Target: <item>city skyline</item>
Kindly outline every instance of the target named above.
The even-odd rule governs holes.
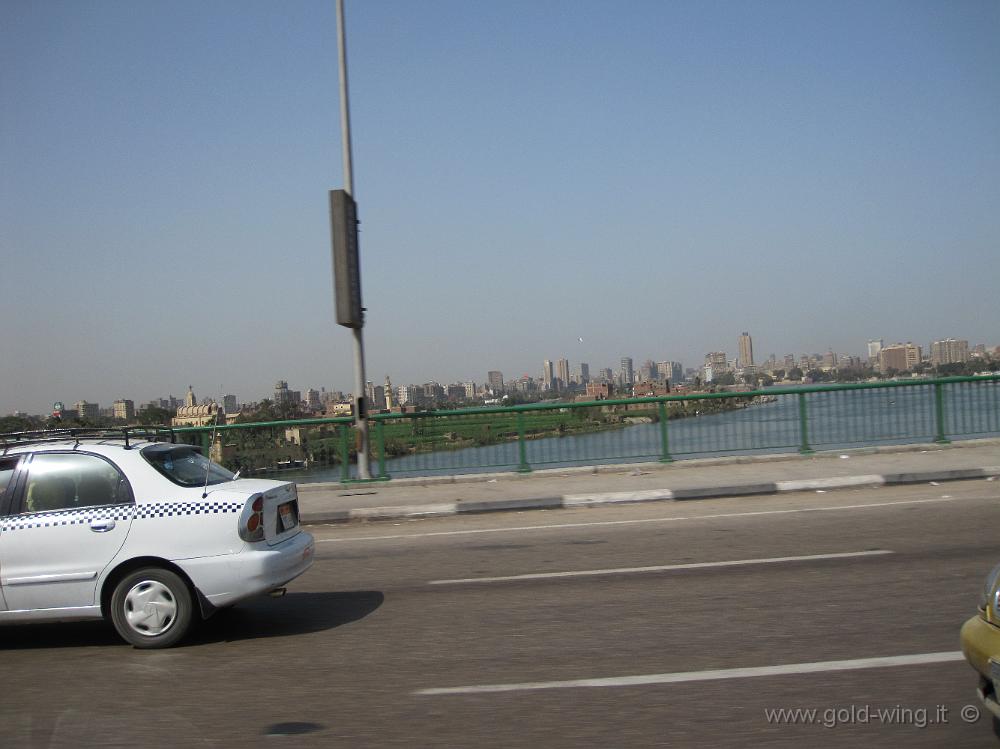
[[[509,369],[484,370],[478,376],[414,378],[400,377],[391,372],[368,380],[369,385],[380,388],[381,376],[396,383],[395,388],[419,386],[432,383],[448,385],[471,383],[483,387],[498,386],[527,377],[540,383],[578,383],[582,365],[587,368],[587,378],[594,380],[604,379],[606,371],[624,382],[636,382],[642,379],[639,374],[646,362],[681,365],[681,372],[699,371],[719,358],[725,368],[743,369],[739,359],[745,338],[752,339],[753,335],[744,331],[736,338],[733,348],[714,352],[710,351],[686,360],[676,358],[670,359],[650,355],[617,357],[618,367],[596,366],[594,362],[567,359],[543,360],[534,372]],[[880,351],[902,347],[899,362],[893,359],[894,367],[901,370],[914,361],[914,355],[932,363],[956,360],[954,351],[966,356],[978,345],[984,346],[987,353],[1000,349],[1000,344],[948,337],[915,344],[910,341],[891,341],[887,339],[867,339],[863,348],[836,350],[828,347],[826,352],[813,349],[793,353],[773,351],[767,357],[757,356],[757,364],[749,366],[763,370],[773,355],[776,368],[786,368],[787,357],[791,356],[798,367],[801,358],[823,357],[831,353],[836,359],[846,355],[867,364],[871,359],[872,344],[878,342]],[[57,402],[71,409],[84,402],[95,411],[98,407],[106,411],[128,402],[138,411],[153,401],[173,399],[180,405],[192,390],[199,403],[207,402],[240,404],[255,403],[265,399],[281,400],[277,389],[289,390],[288,379],[279,379],[275,385],[261,389],[250,395],[220,389],[218,393],[199,392],[198,386],[189,384],[179,397],[170,391],[136,398],[134,392],[120,393],[106,398],[92,397],[53,397],[35,410],[24,407],[0,409],[0,416],[22,413],[30,415],[46,415]],[[350,388],[313,382],[292,382],[297,387],[296,396],[305,393],[351,393]],[[632,374],[630,380],[623,376],[626,366]],[[908,355],[905,350],[912,347],[913,351]]]
[[[617,369],[622,356],[696,364],[711,350],[737,357],[734,334],[754,332],[755,360],[794,351],[862,353],[867,338],[928,343],[951,336],[995,345],[1000,267],[1000,4],[987,0],[943,4],[929,0],[713,3],[634,0],[613,6],[588,0],[479,4],[450,0],[389,4],[346,1],[347,28],[368,378],[481,380],[488,370],[536,376],[544,359]],[[0,366],[0,412],[48,410],[53,401],[151,399],[194,385],[200,396],[267,394],[275,376],[298,384],[341,388],[353,381],[351,334],[334,323],[327,190],[342,187],[334,7],[328,0],[136,3],[104,1],[0,4],[0,257],[0,316],[8,324]]]

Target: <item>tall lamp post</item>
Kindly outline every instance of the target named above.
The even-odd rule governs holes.
[[[357,209],[353,194],[352,149],[351,144],[344,11],[343,0],[336,1],[338,35],[340,102],[344,180],[345,189],[330,191],[331,227],[333,250],[334,281],[337,323],[352,329],[355,377],[354,400],[354,412],[358,438],[357,455],[359,480],[370,480],[371,476],[368,454],[368,428],[363,338],[364,310],[361,304],[360,266],[358,255]]]

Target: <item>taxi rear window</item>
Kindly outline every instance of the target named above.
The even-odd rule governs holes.
[[[223,467],[211,461],[194,448],[187,446],[164,445],[160,444],[144,448],[141,452],[146,461],[164,476],[174,483],[186,487],[205,486],[210,485],[228,482],[234,480],[234,474]]]

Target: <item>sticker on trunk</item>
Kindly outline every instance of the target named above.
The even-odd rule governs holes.
[[[292,529],[297,525],[297,519],[294,504],[292,502],[283,504],[278,507],[278,511],[281,524],[281,530],[286,531]]]

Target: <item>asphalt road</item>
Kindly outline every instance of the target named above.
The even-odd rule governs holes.
[[[974,610],[984,575],[999,561],[1000,482],[976,482],[467,517],[347,526],[316,526],[317,564],[280,599],[258,599],[212,618],[185,646],[166,651],[137,651],[119,642],[108,626],[87,623],[0,629],[2,746],[408,746],[500,747],[793,746],[996,746],[989,716],[974,718],[976,674],[958,657],[958,627]],[[768,711],[815,710],[811,724],[793,724]]]

